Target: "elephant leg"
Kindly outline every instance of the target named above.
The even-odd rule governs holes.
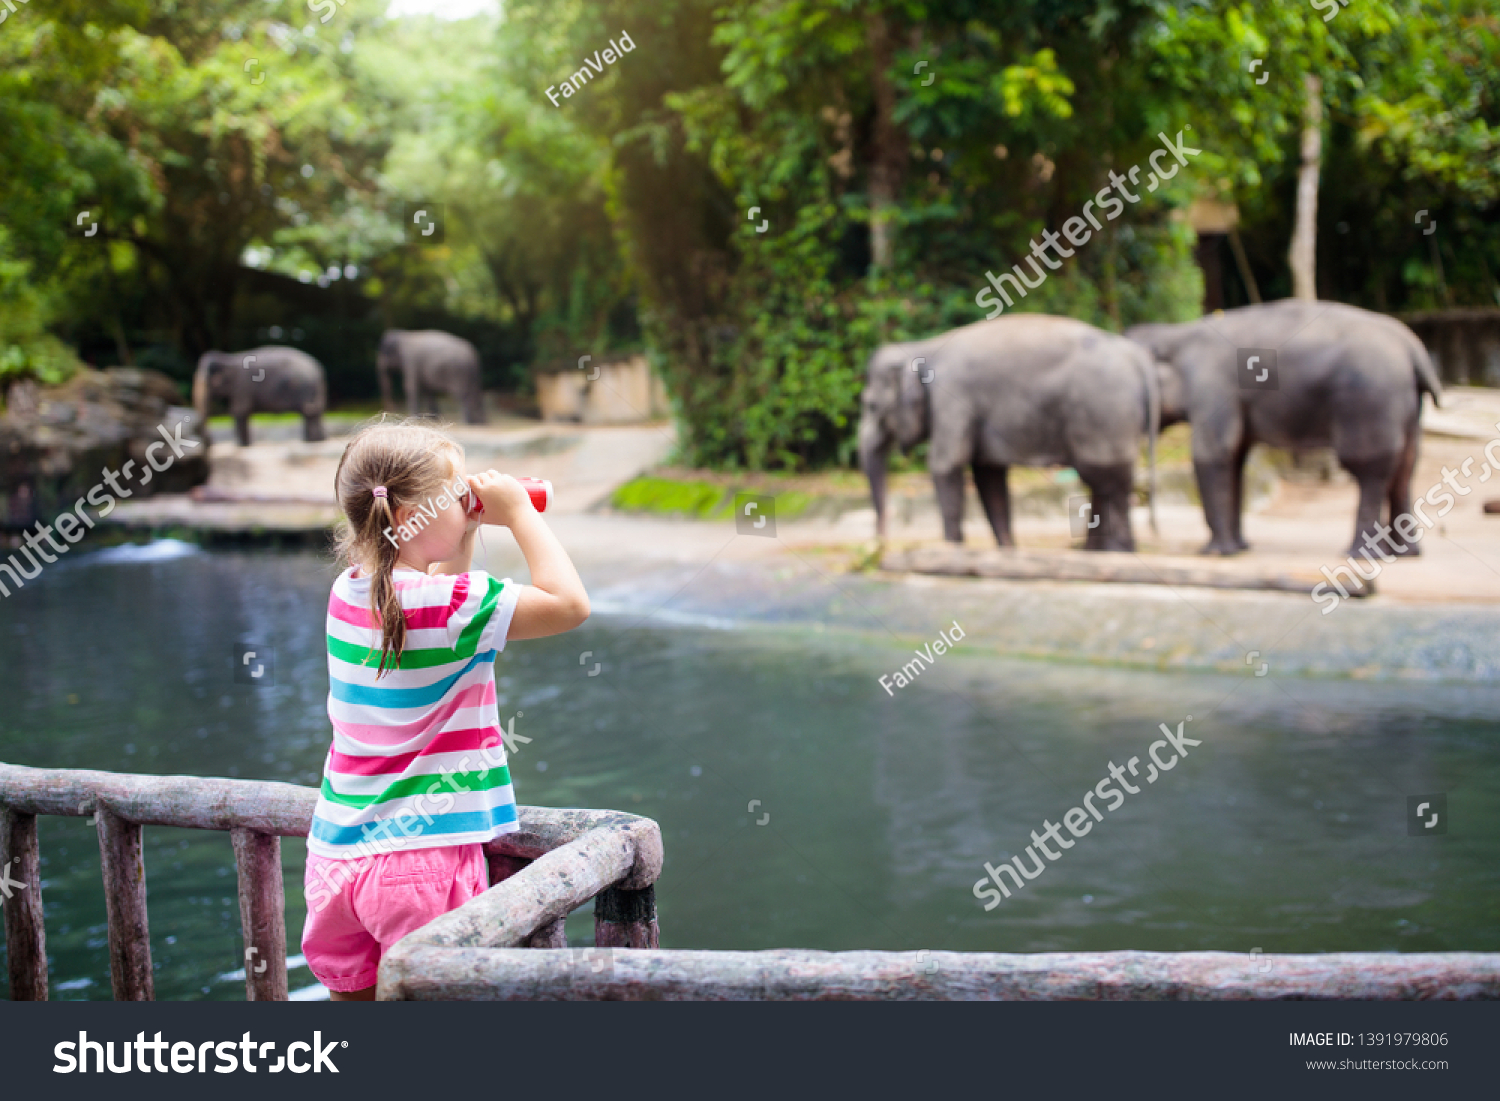
[[[1368,459],[1353,460],[1340,457],[1341,463],[1357,481],[1360,493],[1355,533],[1350,552],[1367,554],[1366,539],[1389,555],[1391,548],[1377,541],[1379,534],[1377,527],[1391,482],[1400,465],[1402,455],[1397,452]]]
[[[392,406],[392,396],[388,369],[377,366],[377,373],[379,389],[381,397],[381,412],[390,411]]]
[[[1420,433],[1415,417],[1408,428],[1406,445],[1400,455],[1387,492],[1389,512],[1389,522],[1394,525],[1398,517],[1411,515],[1411,498],[1410,483],[1417,458]],[[1397,535],[1392,537],[1392,548],[1398,543],[1405,546],[1405,550],[1392,550],[1399,556],[1410,556],[1421,555],[1420,544],[1415,540],[1404,541]]]
[[[237,440],[240,447],[249,447],[251,443],[250,430],[250,417],[248,413],[234,415],[234,418]]]
[[[1249,550],[1249,545],[1243,537],[1242,528],[1244,505],[1244,478],[1245,468],[1252,443],[1246,436],[1236,454],[1232,456],[1230,464],[1231,484],[1231,492],[1229,518],[1231,540],[1237,551]]]
[[[321,413],[304,414],[304,437],[306,442],[319,442],[327,439]]]
[[[1008,491],[1008,467],[1004,465],[983,465],[976,463],[972,468],[975,485],[986,515],[999,546],[1006,547],[1014,546],[1011,525],[1011,509]]]
[[[1194,460],[1194,469],[1206,520],[1211,532],[1211,539],[1199,553],[1225,555],[1238,553],[1243,549],[1234,538],[1234,528],[1231,521],[1231,511],[1233,500],[1231,462],[1202,462]]]
[[[1133,465],[1129,463],[1104,465],[1082,464],[1075,467],[1081,480],[1090,488],[1093,514],[1099,518],[1099,524],[1089,531],[1085,543],[1085,550],[1134,551],[1135,545],[1129,519],[1129,507],[1133,482]]]
[[[403,382],[406,393],[409,417],[417,417],[420,413],[421,389],[414,371],[408,371],[404,373]]]
[[[964,466],[959,466],[948,472],[934,472],[932,476],[944,530],[944,538],[949,542],[962,544],[962,521],[964,509]]]

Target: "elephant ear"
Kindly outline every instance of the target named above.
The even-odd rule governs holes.
[[[936,370],[925,361],[904,359],[896,368],[898,374],[897,381],[896,438],[902,450],[908,450],[927,437],[930,431],[930,393],[936,382]]]

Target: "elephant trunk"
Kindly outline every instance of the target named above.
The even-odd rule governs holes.
[[[393,367],[383,354],[377,358],[377,373],[382,411],[389,411],[392,406],[391,386],[389,372]]]
[[[1153,535],[1160,536],[1157,511],[1158,490],[1157,447],[1162,425],[1162,396],[1161,379],[1154,357],[1149,353],[1141,358],[1144,363],[1144,378],[1147,401],[1147,414],[1149,519]]]
[[[209,364],[206,358],[201,360],[194,374],[192,385],[192,404],[201,426],[201,430],[206,434],[209,410]]]
[[[858,449],[860,465],[869,483],[872,501],[876,517],[876,537],[884,540],[887,530],[887,467],[891,445],[890,437],[882,432],[878,424],[866,417],[860,423]]]

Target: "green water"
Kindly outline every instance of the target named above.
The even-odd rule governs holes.
[[[885,635],[825,632],[783,623],[716,629],[599,613],[578,633],[514,645],[500,657],[501,716],[530,740],[510,760],[521,803],[622,808],[660,822],[668,861],[658,888],[663,947],[992,950],[1214,949],[1243,952],[1500,950],[1500,690],[1484,687],[1133,671],[993,657],[975,632],[893,697],[877,681],[910,660],[910,649]],[[210,553],[159,544],[61,563],[0,604],[0,759],[25,765],[273,779],[314,786],[328,745],[323,613],[334,569],[313,554]],[[158,998],[244,998],[235,878],[228,835],[148,827],[144,836]],[[54,998],[109,997],[103,902],[95,835],[84,819],[40,819],[47,943]],[[1013,856],[1119,764],[1146,748],[1191,713],[1186,733],[1203,744],[1105,818],[1024,889],[988,913],[970,891],[985,864]],[[1450,822],[1446,836],[1407,836],[1407,795],[1446,793]],[[290,954],[300,951],[303,843],[283,842]],[[243,640],[274,650],[274,684],[235,684],[231,652]],[[575,944],[591,936],[591,918],[579,913],[568,925]],[[304,965],[291,972],[291,987],[320,993]]]

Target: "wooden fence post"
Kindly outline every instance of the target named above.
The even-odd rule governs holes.
[[[286,952],[285,897],[279,837],[242,827],[235,827],[230,830],[237,868],[239,905],[245,949],[246,992],[248,1001],[288,1001]]]
[[[113,998],[118,1001],[154,1001],[154,986],[146,902],[147,896],[142,844],[142,827],[121,817],[100,801],[96,813],[107,914],[110,963]]]
[[[653,884],[641,890],[610,888],[600,893],[595,900],[595,943],[597,947],[648,949],[659,948],[659,931]]]
[[[489,878],[489,885],[494,886],[515,874],[531,863],[530,859],[499,853],[486,855]]]
[[[532,934],[527,943],[527,947],[559,949],[567,947],[565,928],[565,919],[559,918],[541,926]]]
[[[4,878],[3,901],[11,996],[12,1001],[44,1001],[49,999],[36,816],[0,807],[0,877]]]

